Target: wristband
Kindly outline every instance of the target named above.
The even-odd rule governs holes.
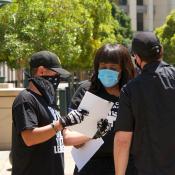
[[[58,130],[55,126],[55,122],[54,121],[50,124],[51,126],[55,132],[56,134],[58,131]]]

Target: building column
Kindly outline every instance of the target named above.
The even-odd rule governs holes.
[[[154,29],[154,7],[153,0],[148,0],[148,29],[149,31],[153,31]]]
[[[175,7],[175,1],[173,0],[171,0],[170,3],[170,11],[174,9]]]
[[[136,0],[128,0],[129,11],[129,15],[131,19],[131,26],[133,31],[137,31],[137,7]]]

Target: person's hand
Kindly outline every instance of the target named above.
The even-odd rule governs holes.
[[[69,126],[81,123],[84,119],[85,118],[83,117],[88,115],[88,112],[86,110],[82,110],[81,108],[81,110],[77,109],[78,110],[72,110],[72,111],[68,113],[68,115],[64,117],[60,117],[60,121],[63,127]]]
[[[94,139],[95,139],[99,138],[103,136],[110,130],[110,126],[107,119],[100,119],[97,123],[97,131],[93,138]]]

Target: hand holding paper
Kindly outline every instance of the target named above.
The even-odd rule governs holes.
[[[109,112],[113,105],[113,103],[103,99],[87,91],[84,96],[78,108],[79,109],[83,109],[89,112],[89,115],[85,117],[84,121],[79,125],[75,125],[70,127],[70,129],[74,130],[83,134],[89,137],[89,138],[93,138],[96,133],[98,130],[97,126],[97,122],[99,122],[99,120],[104,119],[107,117]]]
[[[110,126],[108,120],[106,119],[100,119],[97,123],[97,131],[93,138],[94,139],[95,139],[99,138],[103,136],[110,130]]]

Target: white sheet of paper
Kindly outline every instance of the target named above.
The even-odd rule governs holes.
[[[81,124],[79,124],[72,126],[68,127],[71,129],[81,133],[91,138],[94,136],[97,131],[97,123],[101,118],[105,118],[107,117],[109,112],[113,105],[113,102],[110,102],[99,97],[87,91],[84,96],[78,108],[79,109],[83,109],[88,111],[89,113],[89,115],[84,117],[86,118],[84,120]]]
[[[101,146],[104,142],[102,138],[97,138],[99,139],[94,139],[89,141],[85,144],[82,147],[78,148],[73,147],[71,153],[77,167],[78,167],[78,171],[80,171],[84,166],[96,152]]]

